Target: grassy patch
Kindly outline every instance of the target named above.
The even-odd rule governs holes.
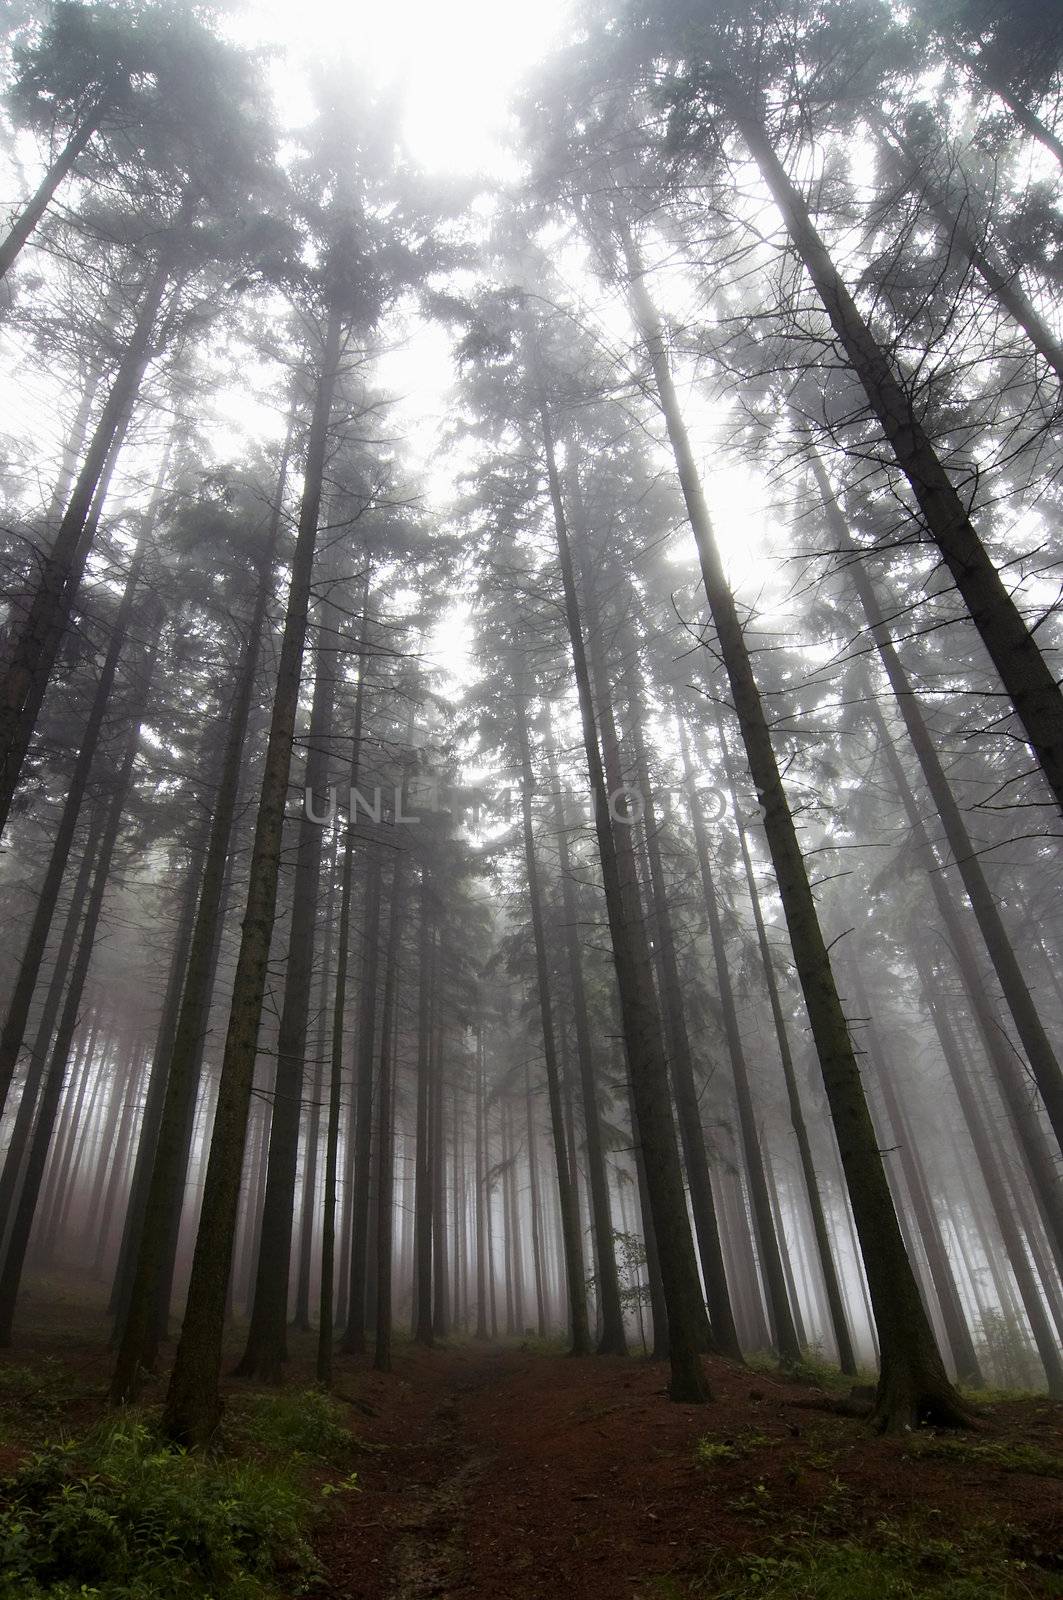
[[[720,1560],[690,1586],[690,1592],[709,1600],[758,1600],[769,1595],[774,1600],[909,1600],[918,1595],[935,1600],[1019,1600],[1032,1594],[1063,1595],[1052,1579],[1005,1553],[998,1533],[972,1536],[961,1544],[929,1533],[923,1528],[881,1523],[868,1540],[777,1540],[769,1553]],[[1041,1587],[1031,1588],[1031,1580],[1042,1579]]]
[[[709,1466],[738,1460],[747,1456],[755,1449],[772,1445],[776,1441],[750,1426],[725,1439],[715,1439],[707,1433],[697,1440],[694,1451],[695,1459],[700,1465]]]
[[[258,1393],[230,1398],[225,1414],[224,1435],[227,1440],[269,1455],[289,1458],[298,1457],[320,1464],[341,1467],[350,1460],[356,1445],[346,1420],[346,1408],[320,1388],[294,1389],[282,1388],[271,1393]]]
[[[945,1436],[914,1435],[906,1443],[908,1453],[920,1459],[937,1458],[970,1465],[982,1469],[986,1468],[1041,1477],[1063,1478],[1063,1458],[1023,1441],[983,1441]]]
[[[192,1455],[167,1446],[142,1414],[128,1413],[66,1444],[53,1444],[27,1457],[13,1475],[0,1482],[0,1600],[213,1600],[261,1600],[298,1591],[315,1569],[306,1534],[323,1495],[296,1460],[312,1452],[270,1443],[271,1455]],[[274,1440],[299,1436],[305,1444],[322,1445],[320,1421],[302,1432],[281,1426],[274,1414],[264,1425],[260,1413],[256,1424]],[[358,1487],[352,1477],[329,1487],[335,1492]]]

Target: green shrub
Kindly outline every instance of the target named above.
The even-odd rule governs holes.
[[[312,1561],[304,1530],[313,1504],[309,1494],[286,1469],[251,1461],[194,1456],[167,1447],[140,1419],[129,1417],[102,1427],[79,1442],[49,1447],[28,1458],[14,1475],[0,1483],[0,1600],[67,1600],[88,1595],[108,1600],[261,1600],[277,1591],[273,1580],[283,1572],[289,1593],[291,1575],[310,1572]]]
[[[325,1391],[314,1388],[299,1390],[282,1388],[274,1392],[252,1394],[231,1402],[224,1426],[227,1437],[255,1446],[271,1455],[296,1456],[331,1465],[342,1465],[351,1457],[356,1444],[347,1422],[345,1408]]]

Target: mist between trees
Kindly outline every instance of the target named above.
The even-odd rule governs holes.
[[[470,826],[476,834],[496,823],[511,823],[515,806],[520,804],[511,787],[458,793],[444,789],[437,780],[422,774],[406,785],[405,795],[402,785],[368,792],[349,787],[344,791],[334,785],[317,798],[309,789],[304,793],[302,812],[308,821],[330,828],[341,818],[345,825],[357,825],[359,820],[381,824],[385,817],[393,824],[418,825],[422,812],[446,812],[458,826]],[[607,811],[612,822],[635,826],[645,818],[647,800],[637,788],[627,785],[606,794]],[[573,826],[578,818],[593,820],[595,803],[594,793],[579,794],[569,789],[549,799],[550,806],[560,805],[567,826]],[[728,799],[718,788],[695,789],[689,803],[698,805],[706,819],[717,820],[727,813]],[[680,797],[673,791],[657,791],[650,803],[659,811],[670,813]]]
[[[875,1370],[875,1425],[967,1424],[970,1391],[987,1383],[1063,1394],[1063,1171],[1060,604],[1061,269],[1060,16],[1043,5],[840,0],[589,3],[515,96],[505,179],[423,172],[404,149],[401,102],[335,55],[289,62],[307,103],[296,113],[222,7],[18,2],[7,8],[0,143],[10,227],[1,248],[3,661],[0,688],[3,1135],[0,1341],[17,1339],[25,1294],[48,1275],[109,1287],[116,1404],[162,1373],[166,1435],[194,1446],[213,1437],[226,1331],[240,1329],[240,1375],[278,1380],[294,1326],[317,1329],[320,1382],[348,1352],[390,1369],[396,1324],[418,1341],[562,1335],[576,1355],[644,1353],[666,1363],[674,1400],[709,1400],[708,1355]]]

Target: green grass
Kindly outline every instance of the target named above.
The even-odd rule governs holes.
[[[321,1485],[319,1468],[347,1468],[356,1445],[343,1420],[345,1410],[320,1390],[242,1396],[227,1418],[220,1452],[189,1454],[166,1445],[145,1413],[128,1412],[71,1441],[50,1444],[26,1457],[15,1473],[0,1482],[0,1600],[234,1600],[269,1600],[298,1593],[315,1571],[307,1534],[326,1496],[358,1490],[355,1472]],[[30,1378],[15,1381],[35,1393]]]
[[[290,1458],[298,1457],[317,1463],[338,1467],[345,1465],[352,1456],[357,1444],[346,1421],[346,1408],[320,1388],[292,1389],[283,1388],[271,1393],[259,1393],[229,1398],[223,1426],[223,1437],[234,1444],[248,1446],[267,1454]]]
[[[937,1458],[978,1467],[1050,1478],[1063,1478],[1063,1458],[1024,1441],[984,1441],[930,1435],[910,1437],[906,1446],[908,1453],[920,1459]]]
[[[930,1533],[924,1528],[881,1523],[870,1540],[778,1539],[769,1553],[720,1560],[689,1586],[689,1592],[707,1600],[829,1600],[913,1600],[916,1596],[934,1600],[1024,1600],[1031,1595],[1063,1596],[1063,1581],[1049,1577],[1005,1551],[1002,1529],[972,1534],[960,1543]]]

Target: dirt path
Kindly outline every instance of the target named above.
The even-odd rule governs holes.
[[[1025,1556],[1063,1548],[1059,1480],[932,1453],[914,1458],[911,1440],[871,1438],[860,1420],[837,1413],[837,1401],[815,1389],[713,1363],[714,1402],[703,1408],[670,1405],[663,1392],[664,1369],[612,1358],[577,1361],[525,1352],[465,1346],[438,1352],[403,1349],[390,1377],[352,1367],[342,1385],[374,1414],[357,1413],[359,1493],[344,1497],[319,1544],[326,1600],[646,1600],[687,1595],[734,1552],[774,1553],[783,1539],[852,1539],[913,1518],[930,1531],[970,1524],[973,1506],[985,1521],[1016,1528]],[[1063,1407],[1028,1403],[995,1414],[988,1441],[1023,1440],[1063,1455]],[[699,1440],[709,1440],[708,1458],[698,1453]]]

